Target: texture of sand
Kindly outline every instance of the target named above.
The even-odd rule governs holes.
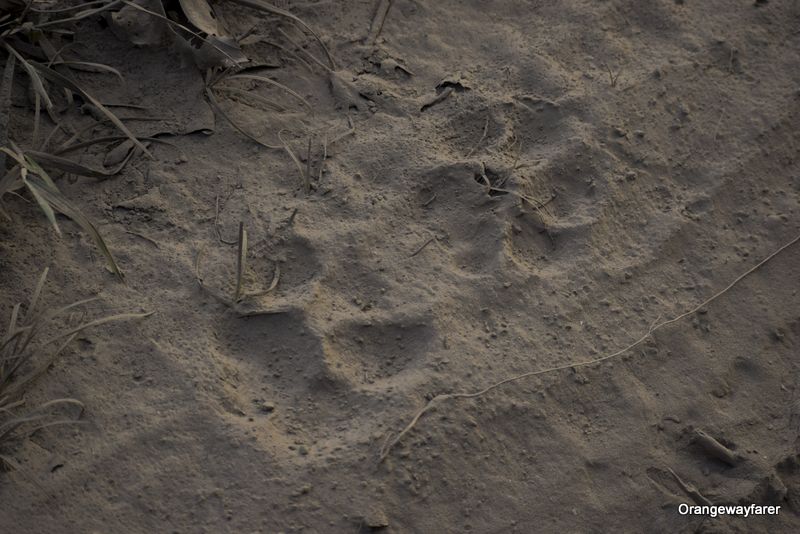
[[[139,134],[178,133],[165,145],[151,145],[156,161],[139,158],[120,176],[104,181],[60,179],[59,187],[97,221],[128,277],[126,286],[112,278],[88,237],[66,220],[59,240],[35,206],[13,196],[3,200],[14,221],[0,223],[0,312],[26,299],[43,267],[52,266],[44,299],[53,306],[99,293],[91,315],[120,311],[153,311],[153,317],[85,331],[30,393],[29,403],[70,396],[86,404],[85,424],[42,430],[13,452],[25,472],[0,473],[0,533],[254,532],[791,532],[800,528],[800,360],[800,245],[789,248],[698,313],[660,330],[636,348],[607,362],[516,381],[476,398],[441,401],[378,463],[379,452],[429,399],[439,393],[478,390],[505,377],[603,356],[636,340],[653,324],[691,309],[800,232],[800,2],[736,0],[393,1],[375,45],[364,44],[378,1],[283,2],[321,35],[338,63],[335,75],[265,43],[265,39],[295,49],[279,28],[317,57],[324,57],[312,38],[277,19],[223,1],[219,13],[238,34],[257,24],[245,54],[272,67],[267,73],[309,101],[312,112],[277,87],[253,89],[287,108],[280,112],[225,99],[220,106],[267,144],[282,136],[314,178],[307,194],[297,167],[284,151],[261,148],[215,117],[202,96],[203,80],[197,69],[169,50],[134,48],[91,19],[82,23],[75,54],[120,69],[127,82],[87,72],[81,79],[106,101],[139,104],[160,121],[129,123]],[[243,318],[197,286],[195,261],[207,286],[230,295],[237,265],[235,239],[241,220],[250,236],[245,291],[265,292],[279,269],[276,289],[245,300],[241,308],[260,314]],[[677,504],[694,502],[678,478],[714,503],[770,503],[782,506],[779,516],[704,518],[678,515]],[[698,437],[698,428],[740,457],[733,467],[715,457]],[[78,156],[96,165],[105,154],[94,148]]]

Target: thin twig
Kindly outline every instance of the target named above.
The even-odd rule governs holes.
[[[302,180],[305,186],[305,173],[300,161],[293,151],[290,146],[282,137],[282,131],[278,131],[277,135],[280,141],[283,145],[284,150],[285,150],[295,164],[298,170]]]
[[[323,154],[318,173],[318,181],[321,185],[322,178],[327,158],[327,152],[328,142],[327,133],[323,138]]]
[[[257,292],[249,293],[245,296],[250,297],[257,297],[262,296],[271,292],[276,288],[279,282],[281,273],[280,266],[276,264],[271,283],[269,287],[265,290]]]
[[[436,240],[436,236],[432,236],[427,240],[412,253],[409,257],[413,257],[420,253],[429,244],[435,240]]]
[[[311,188],[311,157],[312,139],[310,135],[308,139],[307,152],[306,170],[305,177],[305,185],[306,193],[310,192]]]
[[[612,87],[616,87],[618,80],[619,77],[622,71],[621,67],[618,71],[616,75],[615,75],[610,67],[607,63],[603,63],[607,70],[609,75],[611,88]]]
[[[639,345],[649,338],[653,333],[667,326],[675,323],[699,311],[729,291],[745,278],[759,269],[783,251],[800,241],[800,234],[793,239],[786,243],[755,265],[736,278],[724,288],[685,312],[671,319],[660,322],[649,328],[647,332],[631,344],[609,354],[596,358],[557,366],[545,369],[531,371],[504,379],[475,392],[466,392],[443,394],[437,395],[425,404],[399,434],[380,451],[379,462],[383,462],[391,451],[414,427],[423,415],[437,404],[447,400],[479,397],[504,385],[534,376],[542,375],[562,370],[593,365],[618,357]]]
[[[333,72],[333,69],[326,65],[315,56],[309,52],[295,41],[282,29],[278,27],[278,32],[294,46],[298,50],[306,55],[310,59],[324,70],[327,72]]]
[[[214,228],[217,235],[219,241],[225,244],[233,245],[238,243],[235,241],[230,241],[223,238],[219,224],[220,208],[220,197],[221,196],[217,195],[215,205]],[[226,204],[233,192],[233,188],[226,198],[224,202]]]
[[[239,302],[242,295],[244,273],[246,268],[247,244],[247,233],[244,227],[244,223],[240,221],[239,226],[238,242],[237,265],[237,270],[234,297],[234,302]]]
[[[373,46],[381,32],[387,15],[392,5],[392,0],[379,0],[379,3],[370,26],[369,34],[365,40],[365,44],[369,46]]]
[[[474,152],[478,149],[481,144],[485,139],[488,133],[489,125],[489,117],[487,116],[484,126],[482,134],[478,141],[469,152],[464,156],[467,158],[471,157]]]
[[[153,244],[155,247],[160,249],[160,246],[158,242],[151,238],[143,234],[129,230],[125,230],[125,233],[138,237]]]
[[[434,193],[431,198],[426,201],[422,204],[423,207],[427,207],[436,200],[437,196],[435,193]]]
[[[262,0],[232,0],[233,2],[258,10],[283,17],[300,26],[311,34],[315,39],[323,50],[328,60],[331,70],[336,70],[336,66],[333,58],[329,50],[317,33],[300,18],[285,10],[272,5]]]
[[[686,482],[674,472],[671,468],[667,468],[668,472],[671,474],[675,481],[684,493],[695,501],[699,505],[709,506],[714,504],[712,502],[700,493],[695,486]]]

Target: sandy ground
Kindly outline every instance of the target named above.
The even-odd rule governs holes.
[[[515,381],[476,398],[442,400],[379,462],[380,451],[435,394],[478,390],[506,377],[602,356],[630,344],[656,323],[691,309],[800,233],[800,4],[796,1],[563,1],[395,0],[374,46],[364,44],[377,4],[371,1],[282,3],[309,23],[330,47],[340,77],[361,94],[343,92],[320,65],[264,43],[269,40],[294,51],[286,36],[321,58],[313,39],[276,19],[224,2],[219,13],[236,33],[257,26],[245,53],[310,103],[311,112],[278,88],[253,89],[286,107],[281,112],[223,98],[221,106],[261,140],[276,144],[278,131],[314,178],[307,194],[297,167],[284,151],[261,148],[215,117],[203,98],[199,71],[168,50],[134,48],[92,19],[82,23],[75,54],[120,69],[127,84],[89,72],[80,78],[107,102],[139,104],[157,121],[129,123],[140,134],[178,133],[151,147],[156,160],[138,159],[112,180],[62,178],[60,188],[98,222],[127,275],[127,285],[114,280],[89,239],[67,220],[59,240],[35,206],[13,196],[3,200],[14,221],[0,224],[0,306],[5,318],[14,302],[26,299],[43,267],[52,266],[44,298],[51,307],[99,293],[89,314],[152,310],[150,318],[84,332],[28,396],[29,403],[70,396],[86,403],[85,425],[42,430],[13,452],[25,472],[0,473],[0,533],[261,532],[792,532],[800,528],[800,374],[800,244],[789,248],[696,314],[656,331],[646,342],[610,361]],[[230,295],[237,265],[235,241],[240,220],[249,234],[246,292],[242,308],[260,314],[242,318],[195,283],[196,260],[206,286]],[[779,516],[703,518],[678,515],[678,503],[693,503],[691,488],[713,503],[780,504]],[[698,429],[734,453],[736,460],[726,464],[699,438]],[[94,147],[79,157],[98,165],[105,153]]]

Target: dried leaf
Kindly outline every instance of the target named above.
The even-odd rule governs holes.
[[[183,12],[187,19],[194,27],[210,36],[218,36],[222,35],[219,23],[213,9],[206,0],[178,0]]]
[[[137,46],[159,46],[168,42],[170,33],[168,26],[164,19],[157,18],[154,21],[152,16],[142,9],[156,13],[166,18],[161,2],[157,0],[136,0],[135,5],[125,5],[119,11],[112,13],[109,18],[109,24],[114,34],[120,39],[131,43]],[[135,7],[141,5],[141,9]]]

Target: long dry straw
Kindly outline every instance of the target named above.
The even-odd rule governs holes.
[[[507,378],[474,392],[461,392],[436,395],[422,408],[396,437],[385,445],[380,452],[379,463],[384,461],[391,451],[411,429],[415,426],[422,416],[437,404],[446,400],[472,398],[481,396],[504,385],[530,377],[567,369],[593,365],[619,356],[641,344],[656,331],[681,320],[695,313],[726,293],[745,278],[753,273],[789,247],[800,241],[800,234],[770,254],[754,266],[736,278],[723,289],[714,294],[689,310],[671,319],[656,323],[650,327],[646,333],[632,343],[616,351],[598,358],[528,372]]]

